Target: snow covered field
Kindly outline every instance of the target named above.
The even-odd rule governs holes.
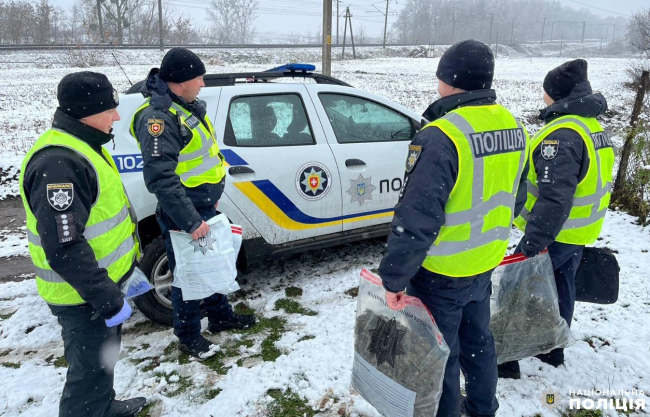
[[[279,259],[254,268],[242,277],[242,289],[233,301],[240,309],[253,309],[262,322],[251,330],[206,336],[221,346],[221,353],[208,362],[193,362],[180,353],[171,330],[151,324],[139,312],[124,326],[123,357],[117,366],[115,388],[119,398],[145,394],[153,403],[146,416],[335,416],[340,415],[377,416],[375,409],[349,390],[352,365],[353,331],[360,268],[377,268],[384,244],[380,241],[371,241]],[[616,305],[604,306],[578,303],[572,330],[577,343],[566,351],[566,365],[556,370],[533,358],[522,361],[522,381],[499,380],[499,416],[557,416],[568,412],[570,390],[643,390],[650,410],[650,328],[648,321],[650,306],[650,229],[636,226],[635,219],[623,213],[609,212],[599,245],[616,251],[621,268],[621,291]],[[33,280],[0,284],[0,416],[55,416],[66,370],[58,324],[36,292]],[[0,53],[0,199],[18,194],[14,177],[23,153],[48,126],[56,104],[56,84],[69,69],[54,65],[1,64],[8,61],[33,60],[36,53],[13,55]],[[357,87],[383,95],[420,112],[434,99],[436,59],[379,58],[333,63],[333,75]],[[534,117],[541,106],[541,81],[548,70],[569,58],[504,58],[497,61],[495,86],[500,102],[524,119],[532,134],[540,126]],[[607,97],[611,109],[606,118],[615,136],[628,121],[632,94],[624,88],[626,59],[591,58],[589,72],[593,87]],[[116,52],[132,81],[142,78],[162,57],[158,51]],[[267,69],[288,59],[287,55],[255,54],[254,64],[239,62],[208,66],[208,72],[235,72]],[[20,224],[0,232],[0,269],[9,256],[26,254],[26,241]],[[94,68],[107,74],[121,92],[129,85],[117,66]],[[558,393],[559,404],[553,412],[543,407],[546,391]],[[521,235],[513,231],[512,247]],[[614,411],[605,411],[602,415],[619,415]]]

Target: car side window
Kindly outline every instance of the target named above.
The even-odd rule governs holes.
[[[276,95],[241,96],[236,97],[231,101],[226,124],[224,143],[229,146],[255,147],[306,145],[315,144],[311,127],[302,100],[298,94],[281,94]]]
[[[327,93],[321,93],[319,96],[327,114],[337,139],[338,143],[378,142],[391,141],[410,141],[418,130],[412,120],[406,116],[375,102],[355,96]]]

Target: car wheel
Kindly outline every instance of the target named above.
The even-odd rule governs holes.
[[[173,279],[172,273],[169,269],[164,240],[161,235],[146,246],[139,266],[148,278],[154,289],[134,299],[135,303],[139,309],[148,318],[157,323],[168,326],[172,326],[173,322],[171,296],[171,286]]]

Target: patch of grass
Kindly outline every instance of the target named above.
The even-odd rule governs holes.
[[[1,364],[0,362],[0,366],[2,366],[6,368],[10,368],[17,369],[21,367],[21,365],[20,363],[6,362],[2,362]]]
[[[315,339],[315,336],[311,335],[306,335],[304,336],[298,340],[298,342],[302,342],[303,341]]]
[[[11,352],[11,350],[8,350],[4,351],[0,351],[0,357],[8,356]]]
[[[281,309],[290,314],[298,314],[310,316],[314,316],[318,314],[317,312],[307,309],[303,307],[296,301],[284,298],[285,299],[280,299],[276,301],[275,306],[275,310],[279,310]]]
[[[222,392],[222,389],[218,388],[216,389],[209,389],[205,391],[203,396],[208,400],[214,399],[217,396]]]
[[[583,409],[583,410],[574,411],[572,410],[563,412],[562,417],[603,417],[602,411],[600,410],[587,410]]]
[[[26,329],[25,334],[28,334],[32,332],[37,326],[31,326]]]
[[[307,403],[308,402],[289,389],[283,393],[281,390],[274,389],[269,391],[266,393],[274,399],[267,407],[270,417],[300,416],[309,417],[313,417],[319,412],[311,408]]]
[[[55,368],[59,368],[68,367],[68,363],[65,357],[60,357],[56,359],[53,364],[54,364]]]
[[[288,297],[298,297],[303,295],[303,291],[301,288],[295,287],[292,286],[285,289],[285,295]]]
[[[140,347],[144,350],[149,349],[151,346],[147,343],[145,343]]]
[[[6,320],[12,317],[15,313],[15,311],[7,314],[0,314],[0,319],[5,320]]]
[[[177,359],[180,365],[184,365],[190,363],[190,355],[186,353],[180,352],[180,345],[177,341],[171,343],[164,349],[163,353],[165,356],[169,356],[175,353],[175,352],[179,352]]]
[[[245,303],[241,302],[234,307],[235,314],[236,313],[242,315],[251,315],[255,314],[255,310],[254,310],[246,305]]]
[[[153,370],[160,366],[160,361],[159,363],[158,357],[155,357],[151,358],[151,363],[142,368],[143,373],[144,372],[148,372]]]
[[[352,297],[358,297],[359,287],[355,287],[350,289],[349,289],[344,293]]]
[[[150,417],[152,408],[158,403],[156,402],[152,402],[148,404],[141,410],[141,411],[136,414],[136,417]]]
[[[134,333],[141,334],[145,335],[160,331],[163,331],[167,329],[166,327],[158,324],[148,320],[146,321],[140,322],[131,327],[127,329],[123,329],[123,334],[129,334]]]
[[[170,355],[175,352],[178,351],[179,351],[179,343],[177,342],[172,342],[163,350],[163,354],[166,355]]]
[[[275,343],[280,339],[281,335],[280,333],[273,333],[262,341],[261,348],[262,346],[262,359],[265,361],[274,361],[282,354],[280,350],[275,347]]]

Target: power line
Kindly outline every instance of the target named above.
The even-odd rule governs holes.
[[[601,8],[591,5],[574,0],[566,0],[568,1],[585,6],[591,8],[610,13],[622,16],[628,17],[632,17],[632,16],[625,14],[624,14]]]

